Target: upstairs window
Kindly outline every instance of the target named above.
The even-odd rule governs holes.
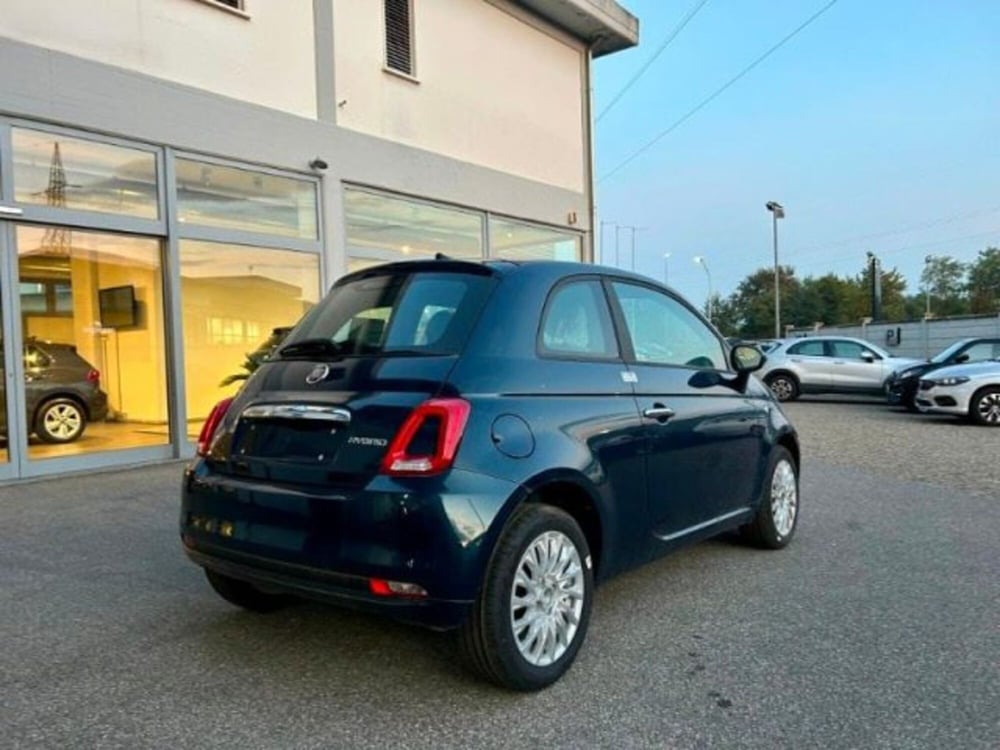
[[[412,40],[412,0],[384,0],[386,67],[391,70],[410,76],[414,75]]]

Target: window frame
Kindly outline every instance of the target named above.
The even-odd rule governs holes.
[[[9,173],[2,177],[3,183],[0,190],[5,202],[21,212],[14,219],[21,222],[60,225],[83,230],[121,232],[131,234],[164,237],[167,233],[169,210],[167,203],[168,179],[164,148],[144,141],[135,141],[90,131],[18,118],[8,118],[0,129],[0,146],[8,155]],[[156,218],[143,217],[86,209],[58,207],[16,201],[16,186],[14,182],[15,160],[13,145],[13,133],[16,129],[33,131],[53,136],[73,139],[146,153],[153,156],[156,172]]]
[[[410,81],[418,84],[415,44],[415,31],[414,4],[413,0],[382,0],[382,30],[383,52],[383,71]],[[407,29],[407,56],[410,70],[404,70],[393,66],[390,61],[389,28],[389,20],[388,5],[393,2],[399,2],[406,3],[408,28]]]
[[[700,312],[684,298],[665,288],[633,278],[617,276],[603,276],[605,293],[609,300],[623,355],[625,364],[632,366],[667,368],[674,368],[693,371],[712,371],[732,374],[734,371],[728,355],[729,349],[722,337]],[[641,361],[637,359],[634,345],[625,314],[613,286],[616,283],[642,288],[663,295],[687,311],[702,324],[718,345],[724,368],[707,368],[677,363]]]
[[[237,5],[232,5],[226,0],[196,0],[196,1],[219,10],[250,21],[250,16],[246,8],[247,0],[233,0]]]
[[[539,359],[562,361],[612,363],[623,363],[625,352],[622,339],[615,318],[615,310],[603,277],[596,274],[582,274],[564,278],[553,284],[546,296],[536,331],[535,354]],[[617,354],[612,355],[597,355],[584,352],[570,352],[550,349],[544,345],[543,331],[552,305],[557,295],[566,287],[577,283],[595,283],[600,290],[610,325],[610,333]]]
[[[836,353],[836,343],[853,345],[859,347],[862,354],[868,352],[872,357],[871,362],[878,362],[883,360],[884,358],[880,353],[868,346],[860,342],[847,339],[833,339],[828,342],[829,358],[849,360],[853,362],[870,362],[862,356],[855,357]]]
[[[795,343],[789,346],[786,353],[790,356],[819,357],[828,358],[832,356],[832,350],[827,341],[811,341],[808,340]],[[823,352],[819,354],[808,353],[797,351],[792,351],[798,347],[802,347],[808,344],[814,343],[818,343]]]

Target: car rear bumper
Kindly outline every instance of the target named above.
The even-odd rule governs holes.
[[[183,487],[180,531],[186,554],[199,565],[272,590],[379,612],[400,619],[440,628],[458,626],[475,598],[498,530],[500,511],[519,493],[518,485],[485,475],[455,470],[439,477],[403,479],[375,476],[364,488],[342,489],[335,487],[283,487],[271,481],[219,474],[199,459],[187,470]],[[420,599],[372,594],[371,579],[414,584],[427,591]]]
[[[191,561],[202,567],[236,579],[248,582],[269,593],[282,593],[332,604],[351,609],[379,614],[398,620],[437,629],[451,629],[460,625],[467,615],[471,602],[435,599],[391,598],[373,595],[370,591],[367,578],[283,563],[272,559],[237,553],[232,550],[202,542],[190,547],[191,539],[185,538],[185,553]]]
[[[101,422],[106,420],[108,416],[108,396],[104,391],[99,390],[90,396],[87,402],[87,407],[89,414],[89,420],[92,422]]]

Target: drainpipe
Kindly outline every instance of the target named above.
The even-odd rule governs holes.
[[[593,59],[593,50],[601,38],[596,36],[587,47],[586,51],[583,100],[585,108],[584,125],[586,129],[587,139],[586,161],[585,166],[586,173],[585,177],[588,194],[589,212],[590,262],[604,262],[603,253],[603,236],[601,240],[601,258],[597,257],[597,242],[595,233],[598,223],[596,188],[594,171],[595,157],[595,143],[594,130],[592,69]]]

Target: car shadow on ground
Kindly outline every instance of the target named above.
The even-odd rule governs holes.
[[[370,614],[307,601],[297,601],[285,609],[268,614],[245,612],[217,602],[218,615],[200,625],[187,645],[205,670],[241,671],[247,675],[266,674],[270,692],[287,690],[289,698],[312,685],[319,690],[329,690],[332,683],[377,686],[382,701],[413,700],[415,687],[440,694],[443,685],[482,697],[516,698],[522,695],[493,686],[465,667],[460,658],[456,631],[439,632]],[[738,533],[731,533],[693,545],[611,579],[596,589],[590,632],[574,672],[595,679],[593,659],[600,657],[601,632],[606,637],[627,622],[642,630],[641,618],[649,617],[656,628],[676,629],[662,620],[662,614],[636,612],[636,602],[658,602],[664,595],[688,593],[688,589],[697,585],[695,571],[717,566],[741,566],[747,557],[765,553],[748,547]]]

